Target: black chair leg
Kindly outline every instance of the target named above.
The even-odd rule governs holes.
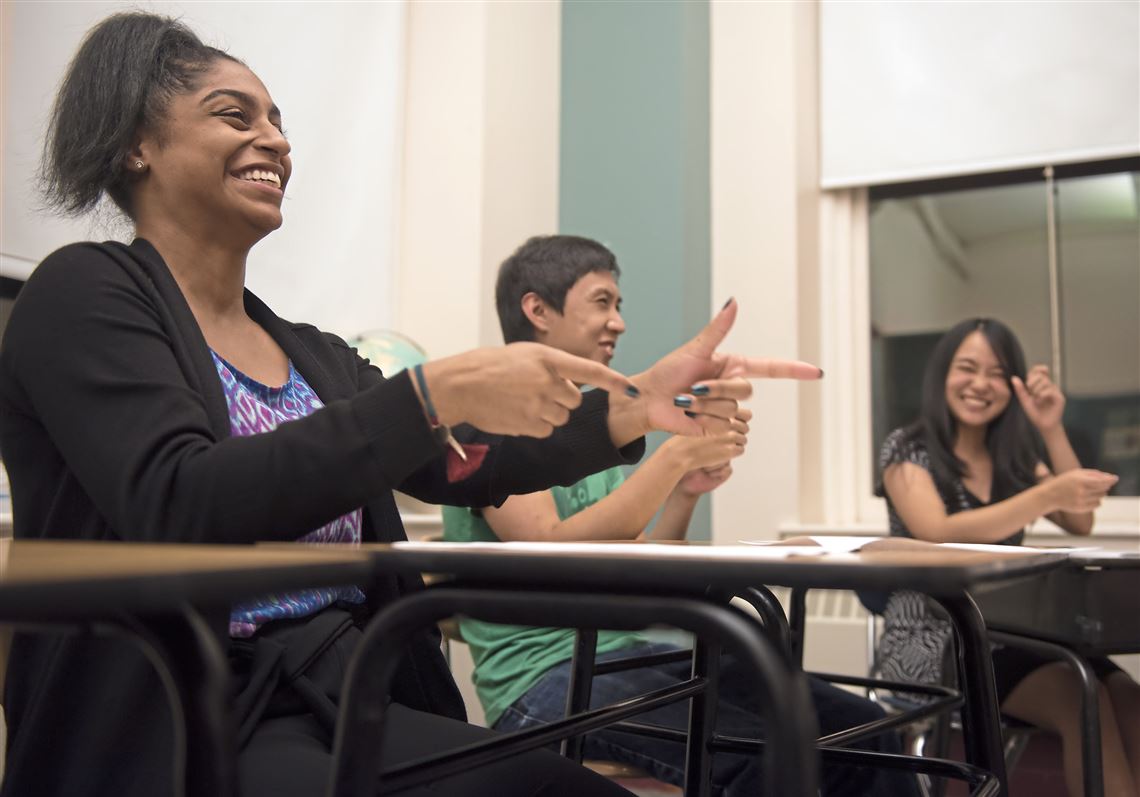
[[[575,647],[572,659],[565,715],[569,716],[583,712],[589,707],[596,656],[597,634],[596,629],[579,629],[576,634]],[[584,739],[583,735],[574,735],[563,740],[560,746],[560,753],[578,763],[582,762]]]
[[[791,653],[793,666],[802,668],[805,642],[806,608],[806,588],[798,587],[791,590],[788,617]]]

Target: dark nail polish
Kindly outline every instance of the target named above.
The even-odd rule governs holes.
[[[630,385],[625,388],[626,395],[631,397],[636,398],[640,396],[640,390],[636,386]]]
[[[824,376],[824,370],[821,368],[819,368],[819,376],[818,378],[822,379]]]
[[[722,307],[722,310],[728,307],[732,302],[734,298],[735,297],[730,297],[725,303]]]
[[[697,417],[697,413],[690,411],[686,410],[684,413],[687,417],[696,419],[695,418]]]
[[[692,406],[693,400],[691,397],[683,395],[677,395],[673,400],[673,402],[676,407],[687,408]]]
[[[710,390],[709,385],[696,385],[690,388],[690,392],[694,395],[699,396],[704,396],[709,394]]]

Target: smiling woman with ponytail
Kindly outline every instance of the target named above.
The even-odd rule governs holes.
[[[134,243],[76,243],[49,255],[28,280],[8,322],[0,366],[0,445],[11,479],[16,537],[233,543],[273,540],[354,543],[404,538],[391,491],[397,487],[429,500],[482,504],[637,458],[641,431],[631,424],[611,436],[604,391],[589,402],[550,376],[560,370],[621,391],[630,381],[601,366],[567,357],[554,364],[533,350],[507,354],[515,379],[492,384],[503,368],[480,369],[489,354],[475,353],[428,365],[428,381],[447,424],[478,420],[488,431],[515,433],[571,420],[548,440],[491,438],[495,462],[461,483],[447,481],[442,445],[407,374],[388,380],[336,337],[281,320],[244,288],[246,253],[282,223],[281,202],[291,171],[291,148],[281,129],[281,113],[258,78],[241,61],[204,43],[180,21],[138,12],[110,17],[89,33],[61,84],[46,139],[41,174],[46,201],[57,211],[74,215],[92,211],[108,198],[133,225]],[[173,718],[153,668],[126,642],[83,635],[60,637],[19,634],[12,646],[4,702],[10,731],[3,795],[157,797],[176,793]],[[242,795],[320,795],[326,786],[331,732],[318,718],[335,714],[343,667],[359,635],[357,623],[417,583],[395,577],[373,584],[255,598],[212,620],[226,629],[234,677],[234,726],[245,730],[238,759]],[[482,738],[489,732],[463,723],[464,708],[432,633],[417,637],[394,686],[391,722],[399,728],[380,762],[386,765]],[[434,784],[450,794],[618,794],[624,791],[553,753],[538,751]],[[300,678],[309,688],[296,690],[273,670],[274,652],[295,646],[325,651]],[[522,407],[505,393],[541,393],[549,400]],[[475,375],[457,392],[456,365]],[[526,469],[511,465],[531,448]]]
[[[133,243],[74,243],[51,254],[33,271],[11,313],[0,357],[0,449],[11,480],[15,537],[246,545],[260,540],[348,544],[405,540],[393,490],[435,503],[483,507],[637,460],[652,429],[700,435],[704,428],[673,405],[673,396],[696,384],[724,381],[743,399],[751,388],[736,376],[775,375],[816,378],[815,367],[716,354],[737,312],[731,302],[696,339],[632,379],[596,362],[530,342],[466,352],[423,364],[418,385],[406,372],[388,378],[335,335],[282,319],[245,288],[246,258],[254,245],[281,226],[294,155],[278,108],[262,81],[240,60],[203,43],[183,22],[143,12],[108,17],[88,34],[62,82],[46,139],[41,176],[48,205],[68,215],[90,212],[108,198],[134,227]],[[155,797],[176,793],[173,720],[154,670],[137,650],[115,639],[18,634],[12,646],[4,698],[10,733],[3,795]],[[243,728],[238,757],[240,794],[309,797],[324,793],[341,679],[365,621],[390,602],[423,586],[417,578],[391,576],[369,584],[260,596],[209,617],[229,649],[234,691],[232,726]],[[386,767],[483,739],[492,732],[463,723],[464,708],[433,632],[415,637],[393,684],[387,744],[376,765]],[[442,779],[413,793],[508,797],[614,795],[625,791],[550,751],[536,751]],[[319,651],[297,679],[279,677],[282,651]],[[456,438],[486,447],[479,466],[454,467],[462,449]],[[705,422],[727,425],[738,409],[730,396]]]

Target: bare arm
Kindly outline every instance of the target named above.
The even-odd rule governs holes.
[[[957,542],[996,543],[1010,536],[1051,509],[1047,488],[1038,485],[1011,498],[983,508],[951,514],[947,513],[929,472],[917,464],[902,462],[890,466],[884,471],[883,482],[886,493],[907,528],[915,538],[931,542]]]
[[[663,507],[652,534],[653,540],[682,540],[686,537],[694,509],[701,495],[712,491],[724,483],[731,477],[733,470],[729,461],[714,466],[697,468],[685,474],[671,492]],[[744,434],[748,433],[752,410],[739,408],[731,423],[736,430]],[[682,445],[695,445],[691,441]]]
[[[498,537],[505,541],[575,541],[630,540],[640,536],[657,510],[669,496],[686,472],[716,463],[723,463],[743,452],[744,433],[735,431],[701,438],[672,437],[668,440],[615,491],[596,503],[565,519],[559,519],[552,494],[548,491],[511,497],[499,508],[489,507],[483,510],[484,518]]]
[[[711,491],[726,481],[732,474],[732,464],[726,463],[718,467],[698,469],[687,473],[668,496],[652,532],[652,540],[680,540],[685,539],[694,509],[701,495]]]
[[[1024,381],[1015,376],[1011,377],[1013,392],[1028,418],[1041,434],[1054,470],[1052,474],[1044,465],[1039,465],[1037,475],[1038,483],[1045,483],[1057,476],[1080,469],[1081,465],[1072,447],[1062,424],[1062,420],[1066,399],[1060,389],[1051,379],[1048,368],[1043,365],[1034,365],[1028,372]],[[1068,511],[1057,509],[1048,514],[1048,518],[1071,534],[1086,535],[1091,533],[1094,520],[1092,511]]]
[[[906,527],[916,538],[931,542],[957,542],[996,543],[1010,536],[1037,518],[1058,510],[1069,512],[1091,512],[1116,480],[1115,476],[1088,469],[1074,469],[1042,482],[1010,498],[982,508],[947,514],[930,473],[916,463],[902,462],[890,466],[884,471],[883,482],[887,494]]]
[[[1041,432],[1055,471],[1051,472],[1041,463],[1037,474],[1039,483],[1045,483],[1059,475],[1080,468],[1080,463],[1071,446],[1064,428],[1058,425],[1055,429]],[[1094,523],[1094,515],[1093,511],[1083,512],[1070,512],[1058,510],[1047,515],[1049,519],[1069,533],[1083,536],[1091,534]]]

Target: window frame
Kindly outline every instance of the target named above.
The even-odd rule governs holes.
[[[885,502],[872,494],[875,471],[872,454],[869,211],[871,201],[947,191],[1043,181],[1043,167],[874,187],[823,191],[820,209],[820,329],[823,346],[822,366],[827,374],[823,387],[819,468],[823,500],[821,528],[864,534],[885,534],[889,526]],[[1097,513],[1094,533],[1105,538],[1140,538],[1140,496],[1107,497]],[[1140,170],[1140,156],[1087,163],[1054,166],[1055,179]],[[1049,521],[1042,518],[1029,529],[1032,536],[1073,538]],[[817,524],[799,524],[797,530],[811,529]]]

